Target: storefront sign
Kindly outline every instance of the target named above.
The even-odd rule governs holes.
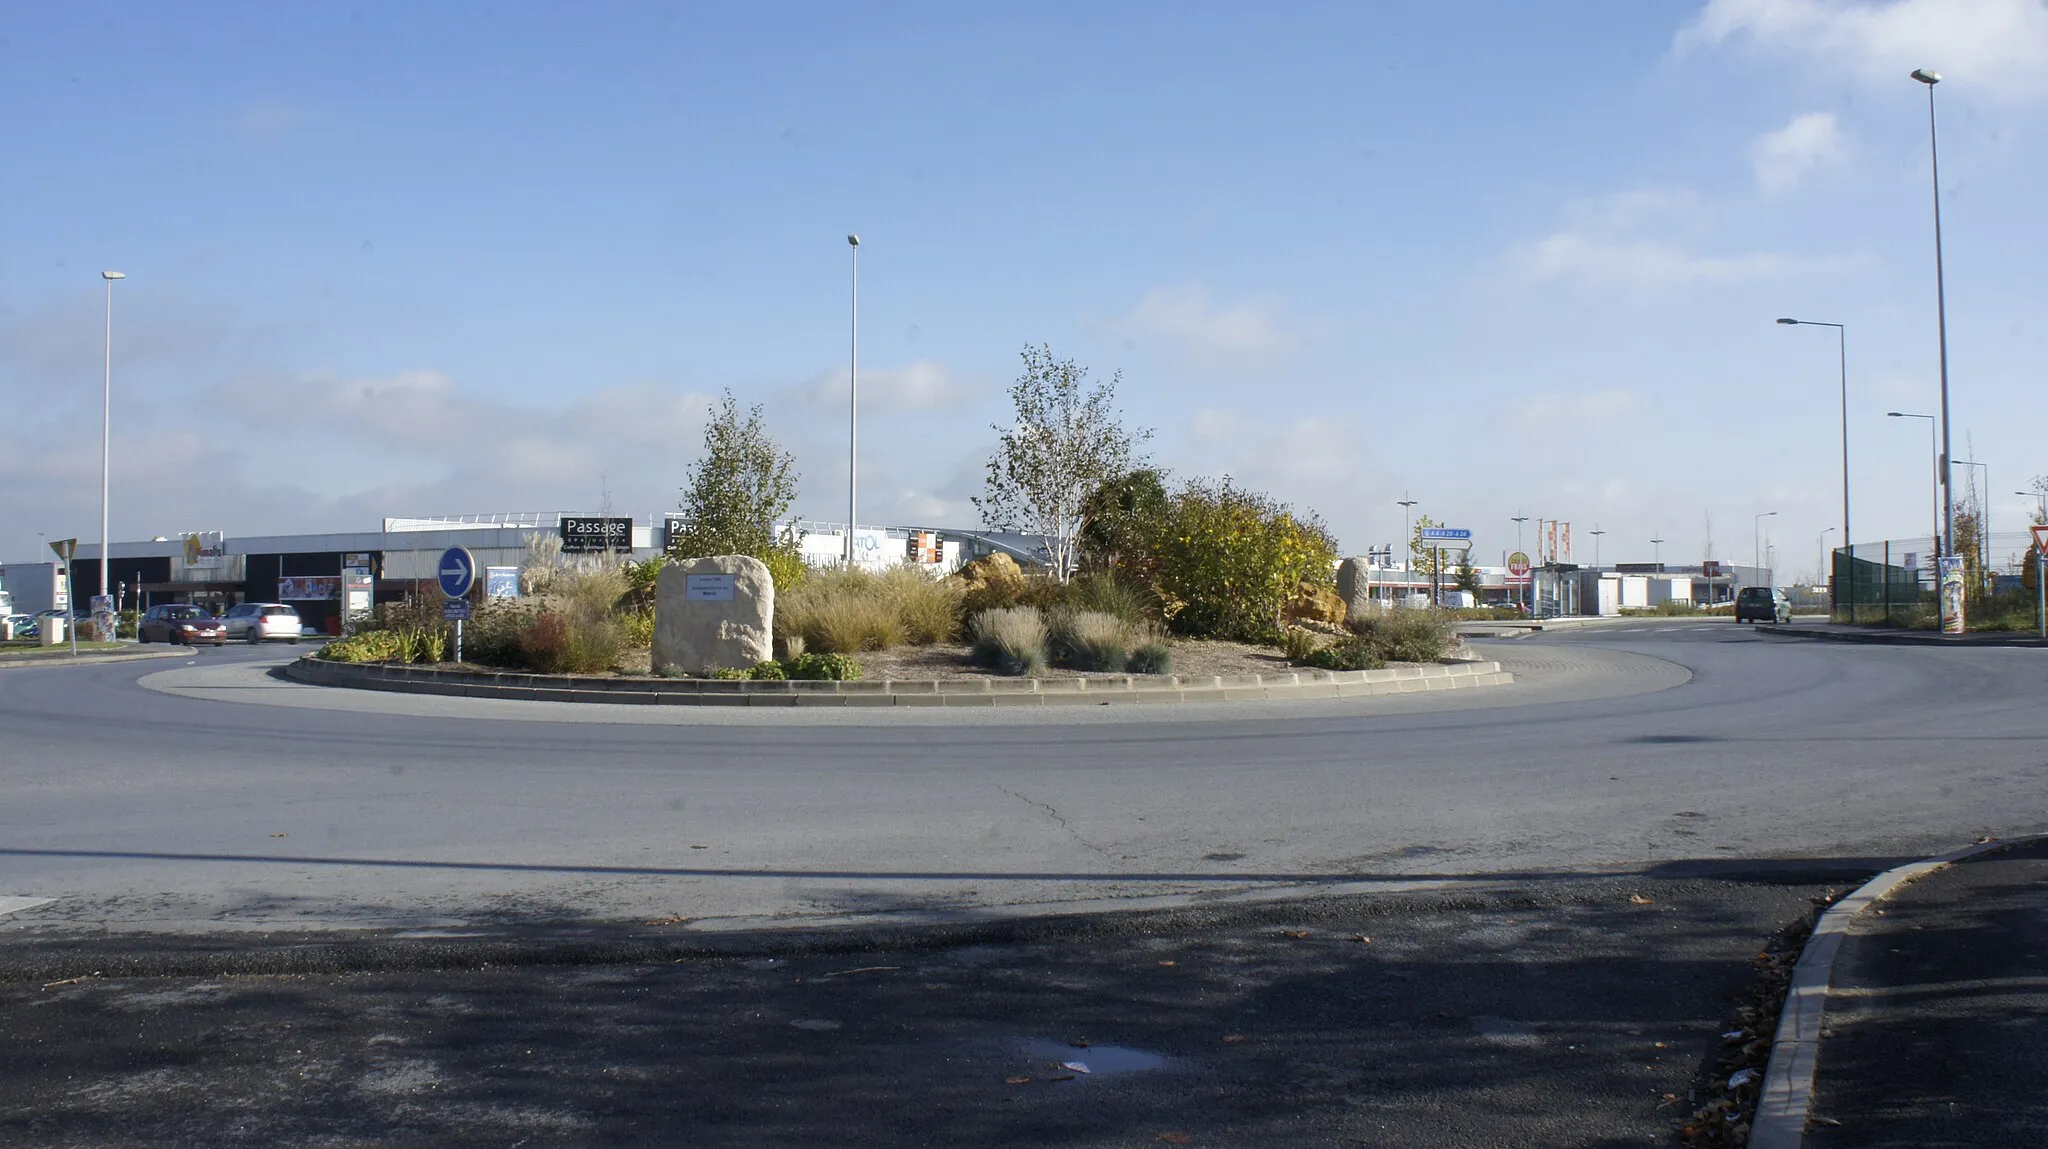
[[[214,568],[223,565],[226,557],[225,541],[222,531],[188,533],[184,538],[183,549],[186,567]]]
[[[485,591],[486,598],[517,598],[519,594],[519,568],[508,566],[492,566],[486,568]]]
[[[279,602],[336,600],[339,596],[340,580],[338,576],[291,576],[278,579],[278,598]]]
[[[563,517],[560,521],[563,554],[601,553],[608,551],[627,552],[632,549],[632,520],[628,517]]]

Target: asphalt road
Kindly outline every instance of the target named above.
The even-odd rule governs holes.
[[[172,670],[154,662],[13,672],[0,678],[0,790],[0,912],[0,933],[368,927],[487,932],[538,922],[673,919],[700,930],[897,918],[927,920],[1468,882],[1520,885],[1594,874],[1729,875],[1813,865],[1874,868],[1980,837],[2048,830],[2048,760],[2038,706],[2048,669],[2036,651],[1851,646],[1778,637],[1720,621],[1619,626],[1487,644],[1521,679],[1513,686],[1440,696],[1009,715],[677,711],[403,697],[302,686],[266,674],[291,651],[205,650]]]
[[[188,663],[17,670],[0,686],[0,1142],[60,1146],[449,1144],[1472,1146],[1667,1144],[1693,1105],[1707,1102],[1759,948],[1810,914],[1816,894],[1981,835],[2036,832],[2047,818],[2039,652],[1809,644],[1723,623],[1626,625],[1489,645],[1519,678],[1505,688],[1325,703],[990,714],[676,711],[417,698],[297,686],[270,675],[283,652],[203,651]]]

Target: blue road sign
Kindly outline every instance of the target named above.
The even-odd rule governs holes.
[[[1420,536],[1423,541],[1470,541],[1472,534],[1471,530],[1462,528],[1438,528],[1421,528]]]
[[[472,618],[472,610],[470,602],[465,599],[449,599],[444,601],[442,616],[444,621],[463,621]]]
[[[465,597],[475,581],[477,569],[475,560],[467,549],[460,547],[450,547],[441,555],[437,568],[437,578],[444,596],[453,599]]]

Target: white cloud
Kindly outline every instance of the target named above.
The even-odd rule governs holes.
[[[902,367],[878,369],[862,368],[859,378],[861,409],[885,411],[928,411],[957,407],[979,399],[989,388],[984,380],[960,377],[935,360],[919,360]],[[805,400],[812,405],[844,408],[848,398],[849,372],[843,367],[815,375],[802,389]]]
[[[1812,173],[1838,164],[1844,159],[1845,149],[1836,116],[1828,112],[1810,112],[1795,117],[1783,127],[1760,136],[1753,146],[1752,159],[1759,188],[1765,195],[1781,195],[1794,189]]]
[[[1707,230],[1709,211],[1692,192],[1654,188],[1629,191],[1570,204],[1566,211],[1571,227],[1515,246],[1507,253],[1506,264],[1510,277],[1525,281],[1580,280],[1597,284],[1657,288],[1778,278],[1840,266],[1840,260],[1817,260],[1771,252],[1700,254],[1671,236],[1687,239]]]
[[[1931,68],[1979,89],[2013,99],[2048,94],[2048,12],[2038,0],[1883,0],[1867,3],[1838,0],[1711,0],[1692,23],[1679,32],[1674,45],[1679,54],[1743,40],[1761,49],[1805,57],[1825,68],[1845,70],[1872,84],[1903,85],[1913,68]]]
[[[1294,350],[1301,340],[1281,324],[1279,300],[1266,296],[1226,305],[1213,303],[1206,285],[1189,284],[1153,289],[1146,294],[1132,311],[1098,325],[1111,335],[1135,341],[1158,340],[1176,345],[1182,354],[1194,358],[1211,357],[1256,358],[1282,356]]]

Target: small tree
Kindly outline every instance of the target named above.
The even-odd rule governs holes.
[[[1083,569],[1116,574],[1136,586],[1148,586],[1153,580],[1155,540],[1167,516],[1171,501],[1160,471],[1143,468],[1103,484],[1088,497],[1083,508],[1083,525],[1079,536],[1080,564]]]
[[[1455,569],[1455,584],[1457,589],[1478,595],[1481,591],[1481,583],[1479,573],[1471,561],[1471,550],[1467,548],[1461,551],[1459,562]]]
[[[798,479],[791,454],[782,450],[766,430],[760,405],[743,415],[729,390],[705,429],[703,456],[690,466],[689,481],[681,507],[684,514],[681,529],[670,542],[668,554],[677,559],[729,554],[753,556],[765,560],[796,555],[796,543],[786,533],[778,537],[774,524],[785,516],[796,495]]]
[[[1074,570],[1078,537],[1088,518],[1088,499],[1107,482],[1125,476],[1144,460],[1134,453],[1152,432],[1127,432],[1113,403],[1120,372],[1101,385],[1086,387],[1087,370],[1070,359],[1057,359],[1046,345],[1022,350],[1024,370],[1011,389],[1016,421],[1012,428],[994,427],[1000,437],[998,448],[988,461],[985,494],[972,500],[987,527],[1030,533],[1043,539],[1056,578],[1064,582]]]

